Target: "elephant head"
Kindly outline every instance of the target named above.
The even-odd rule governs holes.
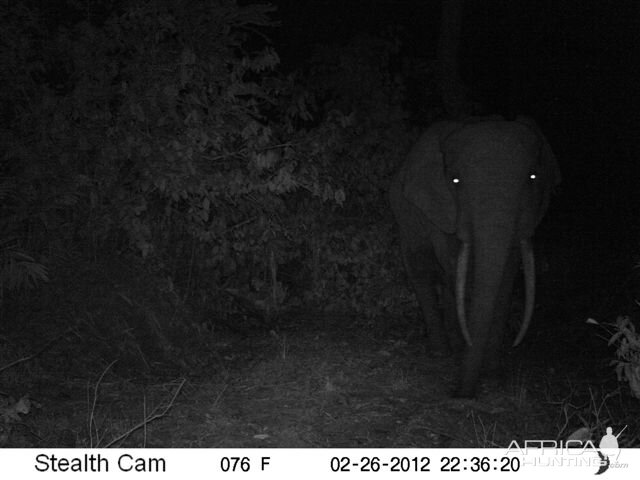
[[[551,190],[560,180],[559,170],[549,145],[533,121],[521,116],[515,121],[506,121],[499,117],[483,117],[461,122],[442,122],[434,124],[415,145],[396,181],[402,201],[394,201],[392,188],[392,205],[404,236],[418,235],[434,245],[434,255],[445,273],[450,272],[455,281],[455,311],[466,346],[457,395],[472,396],[475,392],[482,365],[498,348],[507,315],[515,273],[521,256],[524,270],[526,300],[521,328],[513,344],[518,345],[525,335],[533,312],[535,289],[535,274],[532,244],[533,233],[548,207]],[[437,247],[443,238],[456,239],[457,257],[443,254]],[[412,219],[399,211],[411,207],[419,218]],[[430,225],[420,233],[411,229],[419,225]]]

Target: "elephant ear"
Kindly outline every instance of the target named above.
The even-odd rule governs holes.
[[[409,154],[405,166],[403,186],[403,192],[406,199],[423,211],[428,219],[446,233],[454,233],[456,224],[456,205],[445,174],[443,155],[441,151],[440,144],[442,138],[460,125],[450,122],[438,122],[430,127],[420,138]]]
[[[552,191],[561,181],[561,173],[555,156],[552,151],[550,146],[542,132],[534,120],[528,117],[522,116],[518,116],[517,121],[527,126],[534,131],[537,137],[539,146],[538,153],[537,171],[540,178],[541,191],[541,197],[539,200],[538,217],[539,221],[545,213],[547,209]]]

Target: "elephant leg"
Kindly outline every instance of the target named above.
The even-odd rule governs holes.
[[[439,307],[438,296],[438,286],[441,282],[441,277],[435,257],[431,249],[426,248],[412,249],[403,246],[403,256],[407,272],[421,310],[426,329],[429,354],[435,356],[443,356],[449,353],[447,337],[443,323],[442,313]]]
[[[437,252],[436,256],[442,259],[444,266],[444,284],[442,300],[444,327],[447,336],[449,348],[455,353],[462,353],[466,345],[461,334],[457,314],[455,295],[455,285],[456,279],[454,273],[456,270],[456,263],[457,257],[460,247],[459,241],[453,236],[447,236],[441,244],[436,244],[435,248]]]
[[[443,289],[443,296],[442,298],[444,327],[446,332],[449,348],[456,353],[460,353],[465,349],[465,344],[461,334],[457,318],[454,289],[453,287],[448,287]]]
[[[507,261],[499,293],[497,297],[494,312],[494,318],[486,349],[485,357],[483,361],[485,371],[494,373],[498,372],[503,364],[502,359],[505,353],[505,343],[504,339],[505,329],[510,315],[512,302],[512,293],[519,269],[520,259],[520,254],[518,248],[512,248]]]

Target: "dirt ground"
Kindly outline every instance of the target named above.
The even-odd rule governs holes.
[[[136,369],[87,363],[83,373],[71,358],[63,359],[55,348],[2,373],[14,390],[27,389],[29,410],[12,420],[6,418],[1,438],[6,447],[84,447],[89,446],[178,447],[505,447],[513,440],[565,437],[585,423],[595,430],[625,412],[634,404],[613,384],[597,386],[592,378],[581,378],[574,365],[565,370],[535,361],[535,347],[525,355],[514,356],[502,379],[485,379],[476,400],[456,400],[451,397],[456,375],[455,358],[429,359],[420,337],[405,324],[367,325],[346,317],[326,315],[311,318],[299,317],[274,330],[254,329],[251,334],[209,332],[211,351],[196,353],[207,357],[200,365],[178,368],[160,364],[153,366],[154,375],[131,375]],[[19,398],[3,390],[5,412]],[[20,371],[24,378],[11,377]]]

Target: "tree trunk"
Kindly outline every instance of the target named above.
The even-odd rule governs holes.
[[[439,41],[437,53],[438,73],[438,81],[445,109],[451,118],[457,118],[470,113],[471,108],[467,98],[467,92],[460,75],[459,64],[459,57],[464,0],[443,0]]]

